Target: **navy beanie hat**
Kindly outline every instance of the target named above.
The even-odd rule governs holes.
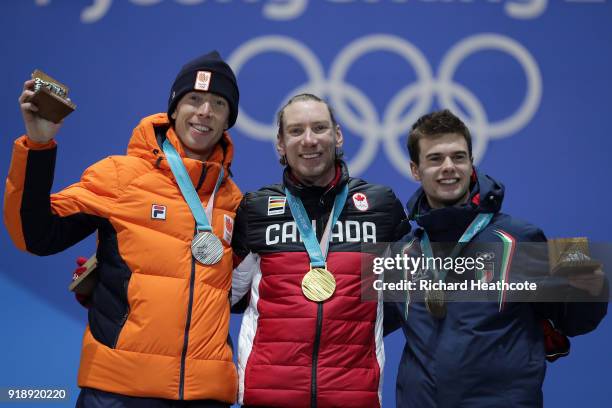
[[[227,100],[230,111],[228,121],[229,129],[235,124],[238,113],[239,97],[239,93],[236,78],[231,68],[221,57],[219,53],[215,50],[196,58],[183,66],[175,79],[170,92],[170,96],[168,102],[168,117],[172,123],[171,116],[182,96],[191,91],[198,91],[211,92],[221,96]]]

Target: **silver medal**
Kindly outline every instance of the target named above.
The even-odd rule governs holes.
[[[212,265],[218,263],[221,259],[223,255],[223,246],[218,237],[211,232],[206,231],[200,232],[193,238],[191,246],[193,257],[199,262],[205,265]]]

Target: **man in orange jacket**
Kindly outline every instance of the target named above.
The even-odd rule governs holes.
[[[235,123],[238,111],[239,93],[234,73],[216,51],[194,59],[183,67],[172,84],[167,113],[145,117],[134,130],[125,156],[111,156],[89,167],[78,182],[50,196],[57,147],[54,138],[61,125],[45,120],[37,113],[39,109],[30,99],[34,92],[34,80],[26,81],[19,101],[26,131],[15,143],[5,192],[4,217],[10,235],[17,247],[37,255],[48,255],[64,250],[94,232],[98,232],[98,282],[91,297],[88,315],[89,324],[84,335],[78,383],[82,387],[77,407],[226,407],[235,401],[237,390],[237,377],[228,340],[232,262],[231,237],[233,220],[242,195],[228,175],[233,153],[233,145],[227,130]]]

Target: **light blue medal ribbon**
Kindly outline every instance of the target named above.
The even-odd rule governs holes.
[[[292,214],[297,226],[310,259],[311,264],[311,268],[326,268],[326,258],[331,234],[325,233],[320,243],[318,242],[310,220],[300,198],[295,196],[285,187],[285,192]],[[331,230],[336,223],[348,197],[348,186],[346,183],[341,191],[335,196],[334,204],[330,218],[326,227],[326,231]]]
[[[348,186],[345,184],[341,191],[336,195],[331,213],[327,223],[320,242],[318,242],[310,221],[302,202],[300,198],[293,196],[286,187],[285,192],[293,216],[308,254],[311,262],[309,271],[304,275],[301,285],[304,296],[308,299],[315,302],[321,302],[325,301],[331,297],[335,291],[336,283],[334,276],[326,267],[326,261],[333,225],[335,225],[344,206],[348,195]]]
[[[469,242],[476,235],[486,227],[490,222],[493,216],[493,213],[481,213],[476,216],[459,239],[457,244],[449,255],[449,257],[454,258],[461,251],[461,244]],[[423,235],[421,239],[421,247],[426,258],[432,258],[434,256],[430,240],[426,231],[423,229]],[[434,269],[435,278],[441,281],[445,280],[447,272],[446,270],[438,271]]]
[[[212,233],[212,227],[209,221],[212,217],[212,213],[215,196],[220,186],[225,172],[221,166],[217,181],[207,204],[206,211],[202,204],[184,165],[178,153],[171,143],[166,138],[162,147],[182,195],[188,205],[195,220],[196,224],[197,233],[192,242],[192,252],[195,258],[202,263],[210,265],[216,263],[221,259],[223,251],[222,245],[218,238]]]
[[[470,241],[489,224],[494,214],[490,213],[479,213],[470,224],[459,239],[457,244],[453,249],[449,256],[449,257],[453,258],[458,255],[461,249],[461,245]],[[426,231],[424,229],[421,239],[421,248],[426,258],[433,259],[434,256],[430,240]],[[445,280],[447,274],[446,270],[439,271],[435,268],[432,270],[435,280],[442,282]],[[409,301],[407,299],[405,312],[405,316],[407,316],[408,310],[408,305]]]

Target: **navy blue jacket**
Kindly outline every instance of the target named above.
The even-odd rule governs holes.
[[[447,302],[447,315],[441,320],[430,316],[422,300],[410,301],[407,316],[405,303],[386,303],[385,326],[387,334],[401,326],[406,337],[406,343],[398,370],[396,397],[397,407],[471,407],[541,407],[543,402],[541,389],[546,368],[541,318],[551,319],[556,327],[569,336],[586,333],[594,329],[607,312],[607,302],[512,302],[512,294],[495,292],[491,301],[473,302]],[[409,215],[420,227],[403,238],[395,247],[397,252],[404,250],[411,241],[409,251],[420,253],[420,239],[425,229],[436,250],[435,242],[456,242],[477,214],[482,212],[495,214],[490,223],[462,249],[460,256],[475,256],[478,252],[487,254],[488,261],[485,273],[478,275],[466,273],[459,276],[451,271],[445,281],[473,279],[496,281],[504,272],[508,282],[528,279],[539,283],[540,289],[552,284],[556,289],[557,297],[560,286],[568,294],[580,290],[569,287],[566,281],[553,281],[547,276],[547,261],[541,259],[545,253],[527,254],[531,249],[521,249],[521,242],[541,242],[534,247],[545,248],[546,239],[542,231],[534,226],[499,212],[504,197],[504,186],[482,173],[473,177],[470,199],[466,205],[431,210],[421,188],[416,192],[408,204]],[[508,254],[509,267],[504,269],[504,244]],[[600,299],[607,299],[607,285]],[[491,245],[489,253],[482,248]],[[501,233],[507,242],[502,244]]]

